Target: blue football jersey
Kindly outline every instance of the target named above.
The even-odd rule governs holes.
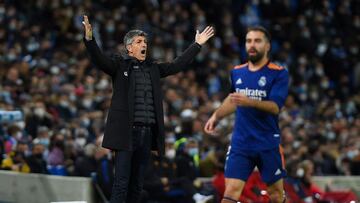
[[[274,101],[278,106],[280,110],[283,106],[288,94],[289,75],[287,70],[273,63],[269,63],[257,71],[250,71],[247,63],[235,67],[231,72],[231,82],[232,92],[238,92],[243,94],[252,99],[263,101]],[[265,150],[279,147],[280,141],[280,130],[278,124],[278,116],[255,108],[238,106],[236,110],[236,117],[231,144],[231,150]]]

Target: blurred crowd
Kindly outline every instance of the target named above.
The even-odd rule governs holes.
[[[14,122],[0,120],[0,169],[28,172],[67,175],[90,176],[95,172],[101,178],[100,185],[111,182],[112,153],[100,146],[112,90],[110,77],[94,68],[87,57],[83,43],[82,15],[87,14],[93,27],[95,38],[107,55],[119,54],[124,51],[122,40],[125,33],[134,28],[141,29],[149,34],[150,57],[159,61],[170,61],[178,55],[194,40],[195,30],[202,30],[208,23],[216,27],[216,35],[210,43],[206,44],[187,71],[167,78],[163,82],[166,134],[166,157],[175,174],[158,174],[160,182],[165,192],[169,192],[169,182],[164,179],[165,175],[176,176],[177,186],[180,177],[189,176],[189,171],[194,172],[186,179],[193,180],[197,177],[211,177],[222,169],[228,144],[230,140],[234,117],[221,121],[216,135],[204,135],[203,128],[205,122],[230,91],[229,74],[233,66],[247,62],[244,44],[245,33],[248,26],[261,24],[272,33],[272,61],[288,69],[291,76],[290,93],[280,117],[280,124],[288,174],[295,177],[299,176],[299,167],[305,159],[313,164],[313,175],[360,175],[360,59],[360,3],[355,0],[248,0],[244,1],[218,0],[151,0],[133,1],[101,0],[97,1],[85,0],[29,0],[25,2],[20,0],[5,0],[0,3],[0,110],[10,111],[21,110],[24,119]],[[181,185],[188,184],[182,179]]]

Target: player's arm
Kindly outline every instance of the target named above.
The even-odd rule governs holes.
[[[229,95],[230,101],[232,104],[240,106],[249,107],[255,108],[259,110],[274,114],[278,114],[280,111],[280,110],[277,104],[273,101],[261,101],[253,99],[248,98],[246,95],[239,93],[233,93]]]
[[[214,132],[214,130],[219,120],[233,113],[236,109],[236,105],[234,104],[230,101],[230,97],[228,96],[217,110],[214,112],[205,125],[204,130],[205,132],[209,134],[213,134]]]
[[[259,110],[274,114],[279,114],[280,110],[278,106],[275,102],[271,101],[263,101],[253,100],[250,106],[255,108]]]
[[[235,106],[230,100],[230,96],[226,97],[224,101],[220,106],[213,114],[218,120],[220,120],[225,117],[235,112],[236,108],[236,104]]]

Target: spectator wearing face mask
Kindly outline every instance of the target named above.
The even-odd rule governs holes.
[[[45,147],[43,144],[39,143],[34,143],[32,150],[32,154],[28,157],[27,158],[27,162],[30,168],[31,173],[36,173],[47,174],[48,172],[47,168],[47,164],[45,160],[44,159],[44,155]]]
[[[30,135],[34,138],[36,138],[40,126],[46,126],[47,128],[51,128],[53,125],[52,117],[46,110],[45,104],[44,103],[39,101],[38,103],[37,101],[32,109],[32,112],[26,117],[25,122],[26,124],[25,129],[28,133]]]
[[[4,145],[5,153],[7,154],[14,150],[15,150],[16,147],[19,140],[20,140],[21,136],[22,135],[19,127],[15,125],[11,125],[7,130],[7,135],[8,135],[5,141]]]
[[[97,167],[97,163],[95,157],[96,148],[97,148],[94,144],[90,143],[88,144],[87,144],[82,148],[84,148],[83,153],[79,154],[76,158],[75,165],[75,175],[78,176],[86,177],[90,177],[92,172],[95,172]]]
[[[30,168],[28,164],[26,163],[25,158],[25,153],[17,150],[9,153],[6,158],[2,160],[1,169],[5,170],[18,171],[16,172],[28,173],[30,172]]]
[[[166,156],[160,161],[158,157],[153,156],[151,157],[149,166],[148,166],[145,174],[144,189],[147,192],[142,202],[151,201],[159,201],[176,202],[180,201],[184,202],[183,196],[185,195],[185,192],[174,185],[172,185],[174,179],[176,175],[176,167],[175,163],[168,158],[168,152],[166,152]]]
[[[102,147],[101,145],[103,138],[103,136],[99,136],[96,140],[95,145],[96,143],[96,151],[94,156],[96,160],[96,180],[105,196],[108,199],[110,199],[111,195],[113,181],[113,165],[114,167],[113,158],[110,150]]]
[[[179,177],[186,177],[193,181],[195,180],[199,173],[199,148],[198,143],[195,139],[191,138],[188,138],[184,144],[185,144],[184,148],[181,150],[179,150],[175,160],[177,167],[177,173]]]
[[[67,173],[66,169],[65,168],[65,155],[64,153],[65,149],[64,140],[64,136],[61,134],[55,134],[51,139],[49,149],[49,155],[47,160],[48,164],[48,169],[50,173],[50,174],[59,175],[66,175]]]
[[[285,189],[288,197],[291,202],[303,202],[301,201],[308,202],[355,202],[357,199],[356,195],[350,190],[345,190],[333,189],[329,183],[327,186],[327,190],[324,190],[314,183],[312,176],[314,172],[314,163],[309,160],[305,160],[297,164],[296,169],[292,175],[286,179]]]
[[[37,143],[38,141],[40,145],[41,143],[45,148],[45,150],[47,150],[50,144],[50,141],[49,130],[46,126],[42,126],[38,128],[38,133],[36,137]],[[34,140],[35,142],[35,139]]]
[[[85,146],[88,142],[88,134],[89,134],[87,129],[83,128],[79,128],[75,130],[75,147],[77,151],[82,151]]]
[[[180,203],[186,202],[193,203],[202,203],[213,198],[212,194],[207,196],[199,193],[198,194],[198,190],[192,180],[182,175],[179,176],[177,173],[177,166],[173,159],[169,159],[168,155],[160,160],[159,157],[152,156],[151,163],[147,169],[145,175],[144,190],[146,191],[142,200],[142,202],[155,201],[165,202]]]
[[[167,138],[165,141],[165,157],[168,159],[173,161],[175,159],[176,155],[176,151],[174,142],[175,142],[174,138]]]

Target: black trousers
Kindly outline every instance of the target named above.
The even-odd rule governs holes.
[[[115,152],[115,174],[110,203],[136,203],[140,202],[142,187],[143,189],[144,175],[150,157],[151,151],[151,142],[152,132],[151,127],[147,127],[133,126],[133,150],[131,151],[120,150]]]

